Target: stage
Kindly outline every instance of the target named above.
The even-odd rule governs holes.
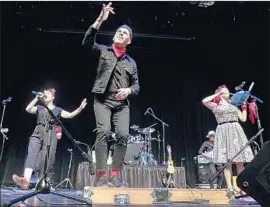
[[[130,188],[152,188],[163,187],[162,185],[163,175],[167,173],[166,167],[162,166],[124,166],[122,173],[123,182],[125,183],[125,187]],[[88,162],[83,162],[78,165],[78,171],[77,169],[75,188],[78,190],[83,190],[84,186],[93,186],[94,182],[94,176],[90,174],[89,170],[89,166]],[[180,188],[186,188],[186,182],[185,167],[175,167],[174,180],[176,185]],[[108,164],[108,171],[110,167]],[[94,168],[95,170],[95,163]]]
[[[142,206],[166,206],[191,206],[195,207],[208,206],[243,206],[244,202],[236,201],[229,201],[226,195],[226,190],[195,189],[163,189],[170,195],[169,202],[164,203],[160,202],[153,204],[152,201],[153,197],[152,196],[154,189],[148,188],[143,189],[139,188],[123,188],[119,189],[115,188],[91,188],[91,192],[92,196],[90,198],[92,201],[92,206],[115,206],[115,195],[119,194],[123,195],[127,195],[129,198],[129,205],[134,206],[138,205]],[[86,206],[86,204],[82,204],[78,202],[50,194],[40,194],[29,199],[23,202],[12,205],[13,206]],[[1,207],[6,202],[19,197],[30,192],[33,192],[33,190],[20,190],[17,188],[10,188],[6,189],[1,188]],[[83,198],[83,191],[75,191],[60,189],[55,192],[58,192],[79,198]],[[255,202],[248,202],[244,203],[249,206],[261,206],[259,205],[255,205]],[[254,205],[250,204],[254,203]]]

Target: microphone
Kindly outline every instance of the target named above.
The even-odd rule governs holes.
[[[72,148],[71,148],[67,150],[70,152],[72,152]]]
[[[13,97],[8,97],[8,98],[3,100],[2,103],[3,104],[8,104],[6,103],[11,102],[12,98]]]
[[[235,87],[235,91],[239,91],[242,90],[246,82],[244,80],[241,84]]]
[[[7,128],[2,128],[1,131],[1,133],[8,133],[9,129]]]
[[[147,114],[150,108],[148,108],[144,114],[145,116]]]
[[[46,97],[44,93],[40,92],[32,91],[32,95],[33,94],[40,97]]]

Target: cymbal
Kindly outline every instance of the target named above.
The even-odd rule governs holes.
[[[153,133],[155,130],[154,128],[143,128],[139,130],[140,133],[145,134]]]
[[[133,125],[129,128],[135,130],[139,129],[139,126],[135,125]]]

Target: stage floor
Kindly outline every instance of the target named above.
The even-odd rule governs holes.
[[[255,203],[257,202],[251,202],[237,201],[229,202],[225,196],[226,190],[195,189],[168,189],[171,195],[170,199],[170,203],[164,204],[152,204],[152,198],[149,193],[153,192],[153,189],[137,189],[123,188],[119,189],[115,188],[92,188],[91,190],[93,193],[92,198],[92,206],[115,206],[114,201],[114,196],[119,193],[129,195],[130,199],[130,206],[165,206],[208,207],[220,207],[235,206],[233,207],[242,206],[257,207],[261,206]],[[21,202],[11,205],[14,206],[88,206],[82,203],[58,196],[50,194],[40,194]],[[32,190],[20,190],[17,188],[1,188],[1,207],[5,203],[17,198],[28,193],[35,192]],[[60,189],[56,191],[56,192],[77,198],[83,199],[82,195],[82,191],[75,191]],[[196,204],[195,201],[199,199],[204,200],[209,200],[209,204]]]

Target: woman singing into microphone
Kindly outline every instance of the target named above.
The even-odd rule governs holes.
[[[218,123],[216,130],[215,140],[214,145],[213,151],[214,153],[213,162],[219,164],[226,163],[245,146],[248,141],[246,136],[241,126],[238,121],[246,122],[247,116],[247,107],[245,102],[242,106],[240,111],[236,106],[229,103],[229,98],[230,94],[228,88],[224,85],[217,88],[214,95],[209,96],[202,100],[202,103],[213,112],[215,116]],[[253,153],[249,145],[240,155],[233,160],[236,165],[237,173],[238,175],[244,168],[243,163],[251,162],[254,157]],[[232,186],[232,166],[230,165],[225,169],[224,173],[228,189],[228,197],[234,196],[234,190]]]
[[[33,133],[30,138],[28,148],[28,153],[27,158],[25,163],[24,176],[20,177],[16,175],[13,175],[13,181],[19,186],[23,189],[28,189],[31,176],[32,176],[33,171],[36,167],[37,159],[41,150],[43,155],[41,159],[40,170],[40,177],[42,177],[44,171],[48,170],[48,178],[52,179],[54,160],[55,162],[55,157],[57,142],[59,138],[57,134],[59,131],[59,126],[56,126],[56,124],[51,117],[51,116],[45,107],[41,105],[36,105],[40,97],[45,104],[52,112],[57,118],[62,118],[69,119],[74,117],[78,115],[85,107],[87,103],[86,99],[83,100],[81,104],[77,109],[72,112],[68,112],[59,107],[54,105],[55,93],[56,93],[55,89],[47,89],[42,93],[38,94],[28,105],[26,108],[27,113],[36,114],[37,118],[37,123]],[[46,156],[47,148],[48,143],[50,145],[49,160],[48,159],[47,169],[44,169],[44,164]]]

